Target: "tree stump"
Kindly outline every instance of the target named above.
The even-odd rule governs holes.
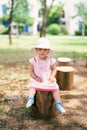
[[[71,66],[72,62],[73,61],[69,58],[65,57],[59,57],[57,61],[58,61],[58,66]]]
[[[57,68],[57,72],[56,79],[59,86],[61,90],[72,90],[73,89],[74,75],[74,68],[69,66],[60,66],[58,67]]]
[[[51,92],[49,92],[37,91],[36,95],[35,96],[35,103],[32,108],[32,113],[34,117],[38,118],[42,118],[46,119],[51,118],[55,116],[56,110],[54,100]]]

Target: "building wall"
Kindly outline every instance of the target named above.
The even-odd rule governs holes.
[[[56,5],[60,3],[59,2],[63,3],[64,5],[65,18],[63,19],[65,22],[68,30],[71,35],[74,35],[75,30],[79,30],[79,18],[78,17],[74,18],[71,17],[75,16],[76,12],[75,7],[75,5],[81,2],[87,3],[87,0],[55,0],[55,3]]]
[[[4,11],[3,13],[5,7],[8,3],[8,0],[0,0],[0,16],[3,16]]]
[[[30,16],[34,18],[34,24],[32,30],[33,28],[33,34],[37,34],[37,31],[38,21],[39,23],[38,18],[39,7],[38,4],[38,0],[29,0],[30,8]]]
[[[66,21],[66,25],[70,34],[73,35],[74,35],[75,30],[79,30],[79,21],[78,17],[74,18],[71,17],[75,16],[76,12],[75,7],[75,5],[81,2],[85,2],[83,3],[87,2],[86,0],[62,0],[64,3],[65,17]]]

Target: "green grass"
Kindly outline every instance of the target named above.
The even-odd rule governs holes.
[[[13,36],[12,41],[13,41],[13,45],[10,46],[9,43],[8,36],[0,36],[0,59],[1,63],[10,62],[21,62],[28,61],[29,58],[35,55],[35,52],[32,51],[31,48],[34,47],[35,42],[37,41],[39,37],[37,36],[18,36],[20,37]],[[77,59],[86,59],[87,49],[87,38],[84,38],[84,39],[80,37],[69,37],[65,36],[67,37],[53,36],[47,36],[51,43],[52,49],[54,50],[53,55],[56,59],[57,58],[61,56],[63,57],[65,56]]]

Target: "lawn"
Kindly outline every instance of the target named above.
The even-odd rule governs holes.
[[[0,36],[0,61],[3,62],[13,62],[15,61],[22,62],[26,61],[31,57],[35,55],[35,51],[34,53],[31,49],[34,45],[38,38],[38,36],[22,36],[16,37],[18,36],[13,36],[12,41],[13,41],[13,45],[9,46],[8,36]],[[53,52],[54,57],[57,58],[61,56],[63,57],[65,56],[70,57],[74,59],[80,59],[84,60],[86,59],[87,49],[87,38],[84,38],[84,39],[80,37],[71,37],[65,36],[67,37],[59,36],[47,36],[51,43],[51,45],[54,51]]]

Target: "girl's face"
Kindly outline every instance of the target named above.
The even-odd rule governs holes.
[[[45,59],[47,56],[50,50],[51,49],[48,49],[36,48],[36,52],[38,53],[40,59]]]

